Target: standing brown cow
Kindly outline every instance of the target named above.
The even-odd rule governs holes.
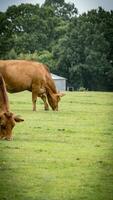
[[[36,111],[36,103],[37,97],[41,97],[44,102],[45,108],[45,110],[48,110],[49,108],[47,101],[47,99],[50,105],[53,110],[58,110],[58,103],[60,99],[61,96],[63,96],[63,94],[57,92],[55,84],[48,69],[44,64],[36,62],[31,61],[19,60],[1,60],[0,63],[0,72],[3,76],[5,81],[7,90],[11,93],[20,92],[26,90],[31,91],[32,93],[32,99],[33,107],[33,111]]]
[[[2,139],[11,140],[12,138],[12,130],[15,125],[15,122],[19,122],[24,121],[23,119],[19,118],[20,117],[14,115],[13,113],[9,111],[9,103],[7,94],[6,90],[5,83],[1,74],[0,75],[0,139]]]

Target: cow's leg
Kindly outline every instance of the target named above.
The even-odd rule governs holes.
[[[45,91],[45,89],[46,88],[42,87],[43,86],[39,84],[37,87],[37,85],[33,85],[32,88],[32,97],[33,107],[33,111],[36,111],[36,105],[37,97],[41,97],[44,103],[45,110],[48,110],[49,108],[48,104],[47,103]]]
[[[33,107],[33,111],[36,111],[36,105],[37,97],[37,93],[33,91],[32,92],[32,99]]]
[[[44,105],[45,110],[49,110],[49,104],[48,106],[46,95],[43,94],[41,97],[42,101],[43,99]]]
[[[0,141],[3,137],[3,135],[0,135]]]

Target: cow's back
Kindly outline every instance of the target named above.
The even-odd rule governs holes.
[[[0,63],[0,71],[2,74],[4,78],[6,85],[8,91],[11,92],[18,92],[22,91],[27,90],[31,91],[32,89],[32,84],[37,84],[40,82],[44,83],[45,82],[46,72],[47,74],[47,69],[45,69],[44,65],[40,63],[30,61],[20,60],[4,60],[6,61],[1,60]]]

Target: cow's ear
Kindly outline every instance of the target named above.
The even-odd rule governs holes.
[[[21,116],[16,115],[18,116],[14,116],[15,123],[16,122],[21,122],[25,120],[20,117]]]
[[[66,95],[67,94],[63,93],[60,92],[56,94],[57,96],[62,97]]]

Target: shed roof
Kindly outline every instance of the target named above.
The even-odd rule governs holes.
[[[63,80],[67,78],[65,78],[51,73],[53,79],[58,80],[64,79]]]

